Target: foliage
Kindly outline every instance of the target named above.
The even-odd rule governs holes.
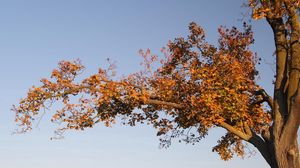
[[[300,7],[300,1],[298,0],[279,0],[275,1],[271,0],[249,0],[249,6],[253,9],[252,16],[255,19],[260,19],[268,17],[269,18],[275,18],[288,17],[289,13],[289,7],[298,8]]]
[[[20,124],[24,131],[30,130],[33,122],[41,109],[46,107],[47,102],[62,101],[64,106],[53,115],[52,122],[62,123],[60,130],[71,129],[82,130],[102,121],[107,127],[115,122],[117,117],[121,118],[124,123],[133,126],[137,123],[147,123],[158,129],[157,135],[165,137],[161,139],[166,145],[169,143],[168,138],[178,137],[183,135],[186,142],[193,143],[198,141],[205,136],[210,128],[226,124],[241,132],[246,132],[245,127],[259,133],[264,129],[267,129],[270,123],[270,117],[267,111],[263,109],[260,102],[263,98],[255,93],[261,88],[255,83],[257,57],[248,48],[253,42],[253,34],[249,25],[244,24],[244,31],[240,32],[237,28],[227,29],[221,26],[218,30],[220,35],[218,48],[205,42],[205,35],[203,29],[194,23],[189,25],[190,35],[186,38],[177,38],[168,44],[167,48],[162,48],[165,58],[159,61],[161,66],[153,72],[152,64],[158,62],[157,56],[151,54],[149,49],[145,52],[139,51],[144,58],[145,69],[118,80],[113,80],[114,72],[113,65],[105,70],[99,68],[99,72],[79,82],[74,82],[76,78],[85,67],[78,61],[73,62],[63,61],[59,63],[59,67],[53,71],[50,79],[41,79],[42,86],[30,89],[26,98],[21,100],[19,106],[15,106],[16,120]],[[223,160],[230,159],[234,152],[243,157],[244,153],[242,139],[229,131],[218,143],[213,150],[219,153]],[[77,103],[73,103],[74,96],[78,97]],[[187,133],[191,129],[197,131]]]

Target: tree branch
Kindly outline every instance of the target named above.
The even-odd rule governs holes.
[[[270,154],[271,151],[269,149],[266,142],[260,137],[257,134],[253,133],[251,137],[248,141],[250,143],[256,147],[268,163],[271,166],[273,162],[272,158]]]
[[[257,93],[254,94],[258,95],[261,95],[263,98],[263,100],[259,101],[259,103],[266,102],[267,102],[271,109],[273,109],[273,98],[267,94],[265,90],[263,89],[261,89],[255,92]]]
[[[225,122],[220,122],[219,124],[215,124],[217,125],[224,128],[225,129],[234,134],[242,139],[246,141],[249,141],[252,136],[252,132],[251,134],[247,134],[237,129],[230,125]],[[146,103],[158,105],[165,105],[180,109],[184,108],[184,106],[180,104],[169,102],[162,101],[158,100],[151,99],[146,102]],[[249,132],[249,131],[250,130],[246,131]]]
[[[149,99],[146,103],[148,104],[163,105],[164,105],[180,109],[184,108],[184,106],[176,103],[162,101],[153,99]]]
[[[246,141],[249,141],[252,136],[252,134],[250,135],[246,134],[230,125],[225,122],[221,122],[218,124],[216,124],[224,128],[228,131],[234,134],[242,139]]]

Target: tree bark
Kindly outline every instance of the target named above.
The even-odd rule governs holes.
[[[299,150],[297,142],[297,140],[295,140],[294,143],[290,144],[287,143],[289,142],[280,142],[279,144],[277,143],[274,144],[275,149],[275,153],[274,153],[276,161],[276,164],[270,167],[279,168],[298,168],[300,167],[299,156]]]

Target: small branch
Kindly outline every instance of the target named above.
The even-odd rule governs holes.
[[[252,135],[252,132],[249,126],[245,121],[243,124],[245,132],[247,133],[245,134]]]
[[[272,97],[268,95],[264,89],[261,89],[257,91],[256,92],[255,94],[257,95],[261,95],[263,98],[264,99],[260,101],[262,101],[267,102],[271,109],[273,109],[273,101]]]
[[[259,100],[251,104],[254,105],[259,105],[265,102],[267,102],[263,99],[261,100]]]
[[[269,129],[271,128],[263,130],[262,131],[261,135],[264,140],[266,141],[270,141],[271,137],[271,134]]]
[[[180,109],[184,108],[184,106],[180,104],[169,102],[162,101],[158,100],[150,99],[145,103],[149,104],[162,105],[164,105]]]

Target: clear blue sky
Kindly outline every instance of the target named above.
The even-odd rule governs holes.
[[[159,54],[160,48],[164,46],[169,40],[179,36],[186,36],[188,32],[187,26],[189,22],[194,21],[203,26],[207,33],[207,37],[212,43],[216,43],[218,26],[223,25],[241,27],[242,23],[239,19],[249,9],[241,8],[243,1],[237,0],[185,0],[106,0],[12,0],[8,1],[0,1],[0,78],[0,166],[7,168],[61,168],[65,167],[80,168],[86,167],[127,168],[197,168],[201,167],[216,168],[224,167],[237,168],[264,168],[268,166],[258,152],[255,156],[243,160],[239,158],[226,162],[220,160],[217,154],[211,152],[211,148],[222,133],[222,130],[212,131],[209,137],[194,146],[175,143],[167,150],[158,148],[159,142],[154,129],[146,126],[139,126],[134,128],[122,127],[118,124],[109,129],[100,124],[95,128],[80,132],[67,132],[64,139],[57,141],[50,140],[56,125],[50,123],[49,119],[54,110],[47,113],[40,125],[31,132],[23,135],[10,135],[16,127],[13,121],[15,116],[10,110],[12,104],[16,104],[31,86],[39,83],[40,78],[47,77],[60,60],[73,60],[79,57],[87,69],[85,74],[91,74],[97,72],[97,68],[107,65],[105,59],[109,57],[117,62],[118,72],[125,74],[138,70],[140,60],[137,50],[150,48],[155,53]],[[272,35],[270,29],[265,21],[253,21],[256,42],[253,48],[263,59],[263,66],[259,67],[261,71],[261,82],[268,92],[272,91],[271,83],[272,79],[273,47]]]

